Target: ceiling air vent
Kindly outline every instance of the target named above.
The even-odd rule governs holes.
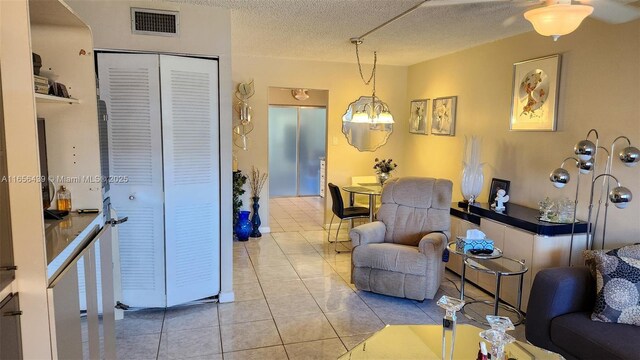
[[[150,9],[131,8],[131,14],[132,32],[135,34],[154,35],[163,36],[178,36],[179,24],[179,13],[176,11],[170,11]]]

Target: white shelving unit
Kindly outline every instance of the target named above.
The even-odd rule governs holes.
[[[7,163],[6,172],[8,176],[27,176],[34,179],[40,175],[37,118],[46,119],[46,141],[49,174],[63,179],[56,186],[68,185],[73,194],[74,208],[102,208],[101,183],[73,179],[100,175],[100,165],[95,73],[91,29],[61,0],[13,0],[0,2],[0,52],[2,56],[2,76],[0,80]],[[75,349],[82,348],[80,308],[76,306],[70,316],[56,310],[59,304],[79,304],[79,284],[74,284],[74,291],[63,291],[64,300],[50,301],[48,292],[55,290],[55,285],[49,284],[46,269],[51,243],[46,243],[40,182],[8,182],[9,194],[8,198],[15,263],[18,268],[15,280],[4,290],[19,294],[22,313],[20,320],[23,358],[28,359],[58,359],[70,345],[65,341],[73,336]],[[37,53],[42,57],[44,69],[58,78],[75,98],[64,98],[34,93],[32,53]],[[104,334],[105,357],[95,351],[101,347],[95,336],[89,337],[90,354],[84,353],[86,358],[115,358],[115,348],[106,338],[115,339],[115,331],[99,324],[97,305],[86,311],[92,316],[88,326],[89,334]],[[105,261],[107,252],[100,248],[101,264],[112,265],[111,260]],[[3,328],[0,335],[3,345],[10,334]],[[102,317],[113,317],[113,308],[109,305],[108,314]],[[93,282],[85,279],[84,284],[92,284],[94,290]],[[71,322],[77,331],[71,331]]]
[[[60,103],[77,104],[81,101],[75,98],[66,98],[55,96],[37,93],[35,93],[36,102],[39,103]]]

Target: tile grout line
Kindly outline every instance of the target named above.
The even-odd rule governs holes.
[[[271,307],[268,301],[265,293],[260,279],[258,276],[255,265],[249,254],[249,260],[253,269],[253,270],[256,275],[256,277],[264,298],[272,320],[277,332],[281,342],[281,344],[285,352],[285,355],[289,360],[289,356],[286,347],[284,346],[284,342],[282,338],[282,336],[275,320]],[[247,249],[246,248],[246,244],[244,244],[245,250],[249,253]]]
[[[160,329],[160,335],[158,341],[158,345],[156,355],[156,359],[158,360],[159,358],[159,357],[163,334],[164,324],[166,316],[166,306],[163,311],[162,322]]]

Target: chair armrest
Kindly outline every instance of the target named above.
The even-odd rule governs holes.
[[[595,281],[586,267],[563,267],[545,269],[538,272],[535,278],[531,290],[527,310],[527,325],[525,329],[527,340],[537,346],[549,349],[555,348],[550,338],[551,321],[556,317],[566,314],[592,310],[595,299]]]
[[[449,237],[448,232],[432,232],[423,236],[419,243],[419,250],[422,254],[426,255],[435,254],[441,259],[442,253],[448,241]]]
[[[350,231],[349,235],[352,242],[353,247],[370,243],[383,243],[384,241],[386,231],[386,227],[384,223],[380,221],[376,221],[368,223],[355,227]]]

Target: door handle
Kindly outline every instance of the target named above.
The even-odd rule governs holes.
[[[17,270],[17,266],[13,265],[14,266],[0,266],[0,271],[13,271]]]
[[[18,310],[19,311],[11,311],[5,312],[4,311],[3,316],[19,316],[23,314],[23,312]]]
[[[112,219],[108,221],[108,224],[115,226],[123,223],[127,221],[128,221],[128,217],[122,217],[124,218],[116,219]]]

